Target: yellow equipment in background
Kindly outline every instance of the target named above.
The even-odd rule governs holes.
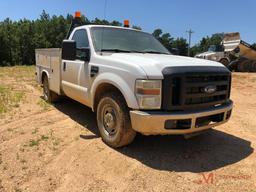
[[[226,33],[224,36],[222,43],[224,47],[224,51],[227,53],[229,53],[238,59],[230,63],[232,64],[229,64],[236,67],[234,68],[238,71],[245,72],[256,72],[256,49],[254,48],[249,44],[240,39],[240,33],[236,32],[237,33]]]

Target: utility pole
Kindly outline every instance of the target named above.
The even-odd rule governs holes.
[[[192,31],[191,29],[185,32],[189,34],[189,41],[188,52],[188,56],[190,56],[190,52],[191,42],[191,37],[194,32],[195,31]]]

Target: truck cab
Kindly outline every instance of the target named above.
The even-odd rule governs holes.
[[[132,142],[137,132],[148,135],[182,134],[182,135],[198,133],[227,122],[231,115],[233,104],[230,99],[231,81],[231,72],[221,64],[217,62],[173,55],[156,39],[149,33],[125,27],[119,27],[99,25],[85,25],[74,28],[68,39],[63,41],[62,49],[42,49],[36,50],[36,72],[38,82],[43,85],[45,99],[53,103],[61,95],[67,96],[91,108],[96,114],[98,128],[103,141],[112,147],[122,147]]]

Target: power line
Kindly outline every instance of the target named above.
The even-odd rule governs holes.
[[[185,32],[189,34],[189,41],[188,52],[188,56],[190,56],[190,52],[191,42],[191,37],[193,33],[196,33],[190,29],[191,30],[188,30]]]

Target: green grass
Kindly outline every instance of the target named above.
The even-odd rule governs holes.
[[[17,103],[21,101],[25,94],[23,93],[25,92],[15,92],[14,95],[14,102]]]
[[[11,110],[12,108],[19,107],[19,104],[23,99],[25,95],[25,93],[24,92],[19,90],[15,90],[6,86],[0,85],[0,114],[5,113]]]
[[[33,65],[29,66],[21,66],[5,67],[0,67],[0,77],[10,77],[10,76],[20,80],[22,79],[25,80],[33,80],[35,76],[35,66]]]
[[[50,138],[48,136],[42,135],[41,136],[41,140],[44,141],[48,140]]]
[[[34,140],[30,140],[29,145],[31,147],[38,146],[40,143],[40,139],[36,140],[32,139]]]
[[[0,85],[0,114],[3,113],[7,112],[7,103],[6,98],[8,98],[10,94],[10,90],[9,89],[5,87]]]
[[[44,111],[48,111],[50,109],[51,105],[49,103],[42,99],[40,99],[37,103],[42,109]]]
[[[48,136],[42,135],[41,136],[39,139],[32,139],[30,140],[28,145],[24,145],[27,146],[32,147],[39,146],[41,141],[46,141],[50,138]]]
[[[16,66],[12,67],[0,67],[0,76],[1,80],[7,80],[5,81],[1,81],[4,82],[0,84],[0,115],[9,111],[13,108],[16,108],[20,106],[20,102],[24,99],[25,95],[25,90],[18,90],[14,88],[15,86],[20,84],[20,82],[27,82],[28,84],[37,85],[35,79],[35,66]],[[10,82],[11,79],[11,85],[9,84]]]

